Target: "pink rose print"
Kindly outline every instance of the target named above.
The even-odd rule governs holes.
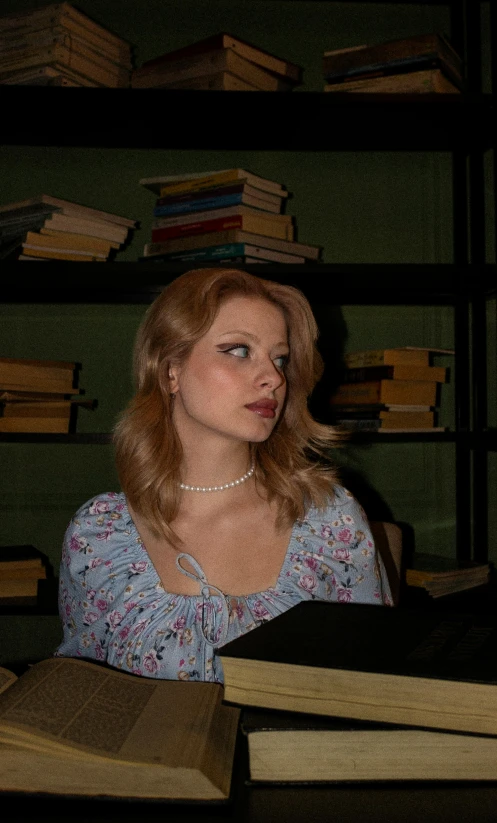
[[[108,502],[102,501],[94,501],[91,505],[89,509],[89,513],[93,515],[101,514],[108,512],[110,507]]]
[[[130,632],[130,626],[126,626],[120,630],[119,633],[119,637],[121,640],[125,640],[128,636]]]
[[[102,598],[98,598],[94,603],[95,606],[102,612],[106,610],[108,605],[106,600]]]
[[[89,570],[90,569],[94,569],[101,565],[104,559],[100,558],[94,558],[92,559],[91,559],[88,565]]]
[[[172,626],[173,631],[180,631],[184,628],[186,621],[186,616],[182,616],[177,618],[174,622]]]
[[[317,581],[315,577],[310,574],[300,576],[299,584],[306,592],[312,593],[316,590],[317,586]]]
[[[146,671],[151,674],[155,674],[159,669],[159,665],[156,654],[155,650],[151,650],[144,656],[143,661],[143,665]]]
[[[322,525],[320,533],[320,535],[323,539],[327,539],[331,536],[332,532],[331,526],[329,525]]]
[[[271,615],[261,600],[257,600],[254,605],[253,609],[252,609],[254,616],[260,619],[266,619]]]
[[[337,589],[337,598],[338,602],[343,603],[348,603],[352,601],[352,590],[348,588],[341,587]]]
[[[139,574],[144,573],[147,569],[148,565],[147,561],[140,561],[129,564],[129,568],[132,574]]]
[[[96,644],[94,649],[95,657],[98,660],[104,660],[105,656],[104,652],[100,644]]]
[[[351,562],[351,556],[350,552],[348,548],[338,548],[333,551],[332,555],[334,559],[347,563]]]
[[[304,561],[303,565],[312,570],[312,571],[316,571],[317,570],[319,566],[319,561],[315,558],[311,558],[309,557],[304,559]]]
[[[351,543],[353,538],[353,534],[351,530],[347,528],[342,528],[337,534],[338,539],[345,543]]]
[[[88,545],[86,539],[82,537],[78,537],[77,535],[72,535],[69,546],[71,551],[76,552],[83,551],[86,547]]]
[[[98,620],[99,616],[99,614],[95,612],[88,612],[84,614],[83,620],[83,624],[86,625],[90,625]]]
[[[122,620],[124,616],[118,611],[113,609],[108,615],[106,621],[113,629],[117,627]]]

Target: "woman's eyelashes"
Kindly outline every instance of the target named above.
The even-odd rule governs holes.
[[[225,348],[219,350],[223,353],[242,359],[246,359],[250,357],[251,349],[248,344],[237,343]],[[273,363],[278,370],[283,371],[288,363],[289,358],[289,354],[282,354],[273,359]]]

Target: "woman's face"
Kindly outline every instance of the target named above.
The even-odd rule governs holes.
[[[262,442],[268,438],[281,415],[286,393],[285,366],[289,354],[288,335],[284,314],[279,307],[259,297],[233,296],[222,304],[208,332],[196,343],[188,359],[180,366],[170,368],[170,390],[175,393],[173,420],[182,442],[202,443],[201,438],[221,438],[235,441]]]

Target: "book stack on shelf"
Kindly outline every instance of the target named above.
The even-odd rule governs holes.
[[[438,598],[488,584],[490,571],[490,563],[478,563],[474,561],[460,561],[456,559],[435,554],[419,552],[415,552],[405,568],[405,581],[408,587],[419,588],[427,592],[430,597]]]
[[[12,546],[0,546],[0,606],[28,606],[37,605],[38,599],[39,581],[46,580],[51,568],[45,555],[32,545],[14,545]]]
[[[61,2],[38,7],[30,11],[10,14],[0,18],[0,83],[8,85],[47,85],[58,86],[129,87],[132,68],[132,48],[130,44],[67,2]]]
[[[445,431],[445,427],[437,425],[440,400],[440,385],[448,381],[448,368],[429,364],[433,354],[454,354],[453,350],[412,347],[400,347],[391,349],[356,351],[345,355],[345,365],[340,384],[329,400],[335,424],[347,430],[386,433],[417,433]]]
[[[131,75],[131,86],[135,88],[156,88],[202,90],[258,91],[291,91],[297,86],[302,84],[302,68],[284,58],[279,57],[255,45],[226,32],[220,32],[209,37],[175,50],[160,55],[143,63],[140,67],[134,69]]]
[[[49,195],[44,194],[22,201],[8,203],[0,206],[0,259],[25,260],[70,260],[80,262],[103,262],[113,259],[118,250],[125,246],[138,223],[134,220]]]
[[[310,600],[299,604],[255,629],[222,646],[219,651],[224,673],[225,702],[241,707],[241,728],[249,762],[249,783],[335,784],[368,781],[485,781],[497,779],[497,658],[495,654],[497,619],[495,612],[474,615],[443,610],[408,609],[356,603],[328,603]]]
[[[355,46],[348,48],[324,51],[322,64],[325,92],[396,93],[459,93],[464,90],[464,62],[443,33],[435,33],[388,41],[380,44]]]
[[[76,397],[83,392],[77,387],[80,364],[66,361],[0,357],[0,433],[73,433],[76,429],[78,408],[94,409],[97,401]]]
[[[295,218],[284,213],[286,200],[289,195],[284,186],[278,182],[261,177],[241,168],[190,174],[145,178],[138,182],[156,194],[150,243],[145,244],[142,260],[165,261],[203,261],[261,263],[303,263],[320,261],[323,248],[295,241]]]

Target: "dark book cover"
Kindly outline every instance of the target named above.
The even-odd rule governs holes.
[[[497,612],[486,614],[471,614],[385,607],[378,605],[304,601],[275,618],[220,648],[221,659],[230,657],[300,666],[425,678],[436,678],[474,683],[497,684]]]

